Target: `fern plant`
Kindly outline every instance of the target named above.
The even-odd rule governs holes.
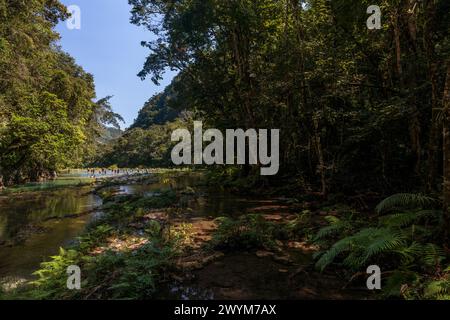
[[[425,299],[442,300],[450,300],[450,277],[448,274],[445,278],[428,282],[424,290],[423,296]]]
[[[347,266],[353,269],[358,269],[364,266],[373,258],[387,252],[393,252],[405,246],[406,244],[406,238],[403,233],[394,231],[386,228],[366,228],[351,236],[344,238],[337,242],[327,251],[322,255],[316,264],[322,271],[340,255],[346,253],[347,255],[343,262],[345,266]]]
[[[331,216],[326,216],[325,219],[329,224],[329,225],[319,230],[314,239],[314,241],[318,241],[322,239],[325,239],[329,237],[337,234],[341,234],[351,229],[352,225],[350,221],[341,219],[337,218],[339,217]]]
[[[443,300],[450,300],[450,266],[433,276],[418,276],[419,280],[414,282],[410,285],[403,285],[404,289],[402,293],[404,298],[412,300],[413,299]]]
[[[426,196],[409,194],[398,194],[384,200],[377,206],[376,210],[378,214],[390,213],[379,217],[373,225],[360,230],[355,233],[343,237],[317,256],[316,267],[323,271],[331,264],[337,262],[354,271],[360,271],[372,263],[383,266],[382,270],[388,270],[389,277],[387,283],[387,289],[388,295],[400,295],[402,286],[406,281],[412,283],[420,278],[419,272],[434,272],[439,269],[446,258],[444,250],[440,247],[432,243],[434,231],[438,225],[442,215],[441,211],[432,209],[437,201]],[[350,230],[349,221],[342,221],[335,217],[327,217],[329,225],[318,232],[315,239],[317,241],[331,237],[341,232]],[[429,289],[430,293],[433,287]]]
[[[380,214],[388,212],[394,210],[407,209],[428,208],[437,202],[435,199],[423,195],[417,194],[400,193],[387,198],[378,204],[376,208],[376,212]]]

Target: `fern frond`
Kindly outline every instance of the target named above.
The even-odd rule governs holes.
[[[406,246],[406,235],[402,232],[386,228],[366,228],[351,236],[343,239],[337,242],[327,251],[323,254],[316,264],[317,267],[323,271],[331,263],[341,254],[348,251],[351,251],[344,260],[344,264],[350,267],[357,269],[362,267],[373,257],[389,252],[394,252],[402,247]]]
[[[330,225],[319,230],[314,239],[314,241],[329,237],[332,235],[337,234],[343,227],[343,225]]]
[[[342,222],[342,220],[335,216],[333,216],[329,215],[331,216],[326,216],[324,219],[331,225],[335,225],[343,223]]]
[[[337,242],[328,250],[322,255],[318,261],[317,260],[316,267],[318,268],[322,271],[330,264],[334,261],[336,257],[345,252],[351,250],[353,245],[353,241],[352,237],[347,237]]]
[[[447,278],[446,280],[443,280],[433,281],[428,284],[424,291],[424,294],[425,298],[430,299],[436,299],[436,298],[440,299],[444,296],[446,296],[450,294],[450,282]]]
[[[424,208],[430,206],[437,201],[433,198],[418,194],[400,193],[401,194],[396,194],[382,201],[376,208],[376,212],[380,214],[385,212],[390,211],[397,209],[407,209],[405,208],[413,209]]]
[[[408,226],[413,224],[421,217],[415,212],[409,212],[405,213],[398,213],[380,217],[379,222],[380,226],[382,226],[390,228],[396,228],[396,227],[400,228]]]
[[[422,260],[426,266],[433,267],[440,265],[440,264],[445,258],[445,251],[441,248],[433,244],[429,243],[422,247],[424,248],[423,249],[422,256]]]
[[[403,265],[409,265],[409,264],[414,262],[417,257],[421,255],[423,251],[423,247],[420,243],[416,242],[413,242],[410,246],[406,247],[402,247],[398,249],[395,250],[395,254],[396,253],[401,257],[401,261]]]
[[[404,234],[400,232],[393,232],[389,229],[379,229],[371,243],[366,249],[365,252],[366,253],[365,262],[374,256],[384,253],[388,251],[393,251],[402,247],[406,245],[406,238]]]
[[[314,241],[320,240],[331,236],[337,234],[341,231],[345,229],[350,227],[350,224],[346,221],[341,220],[338,218],[334,216],[326,216],[325,219],[330,225],[322,228],[319,230],[313,240]]]
[[[383,288],[383,295],[386,297],[401,297],[402,295],[401,289],[404,284],[410,284],[418,282],[421,278],[419,274],[413,271],[409,271],[396,270],[392,274],[388,276],[385,286]]]
[[[443,214],[442,210],[420,210],[422,211],[418,211],[417,214],[420,218],[430,218],[439,219],[442,215]]]
[[[344,259],[343,264],[353,269],[357,269],[361,266],[365,264],[365,260],[366,260],[364,252],[364,250],[360,248],[351,251],[349,255]]]

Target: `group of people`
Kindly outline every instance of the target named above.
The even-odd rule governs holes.
[[[147,174],[149,173],[149,169],[108,169],[102,168],[98,169],[94,169],[88,168],[90,169],[86,169],[88,174],[90,178],[94,178],[94,179],[100,176],[121,175],[128,175],[138,173],[136,174],[140,174],[144,173]]]

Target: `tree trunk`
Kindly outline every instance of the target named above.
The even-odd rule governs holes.
[[[397,73],[399,78],[399,82],[402,89],[403,89],[403,71],[401,58],[402,54],[401,49],[400,32],[399,19],[399,14],[398,9],[394,14],[393,21],[394,41],[395,41],[396,63]]]
[[[430,193],[435,191],[437,186],[438,166],[438,158],[441,142],[441,138],[440,133],[442,129],[441,127],[441,123],[437,118],[437,114],[439,107],[440,97],[438,79],[438,64],[435,52],[435,44],[433,40],[433,36],[435,33],[435,29],[433,21],[435,21],[436,5],[434,1],[427,0],[426,3],[426,12],[427,20],[424,26],[423,34],[426,57],[428,62],[428,77],[431,84],[431,120],[428,147],[428,167],[427,188],[427,192]]]
[[[431,122],[429,138],[428,149],[428,171],[427,188],[427,192],[432,192],[436,190],[436,177],[438,172],[437,167],[438,154],[440,147],[440,130],[441,132],[440,122],[438,121],[436,113],[438,108],[438,95],[437,72],[437,65],[433,62],[429,67],[429,76],[432,87],[431,102]]]
[[[319,119],[316,117],[314,117],[315,137],[314,139],[315,143],[318,160],[318,171],[320,172],[321,182],[321,193],[324,198],[326,198],[328,190],[327,186],[326,173],[326,167],[323,152],[323,146],[322,146],[320,134],[319,129]]]
[[[450,219],[450,151],[450,60],[447,63],[447,71],[443,102],[443,170],[443,207],[444,213],[443,233],[447,246],[449,243]]]

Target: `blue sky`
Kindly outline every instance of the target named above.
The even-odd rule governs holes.
[[[62,37],[60,43],[63,49],[75,58],[76,62],[95,77],[97,97],[102,98],[108,95],[115,96],[111,101],[115,111],[122,115],[127,123],[123,127],[130,126],[145,102],[154,94],[163,90],[165,86],[169,84],[175,74],[171,72],[167,73],[160,86],[154,85],[150,79],[142,81],[137,75],[144,63],[149,51],[141,46],[139,42],[151,40],[154,35],[144,28],[129,24],[130,12],[130,7],[127,0],[61,0],[66,6],[77,5],[81,10],[81,30],[69,30],[65,23],[60,23],[57,28]]]

